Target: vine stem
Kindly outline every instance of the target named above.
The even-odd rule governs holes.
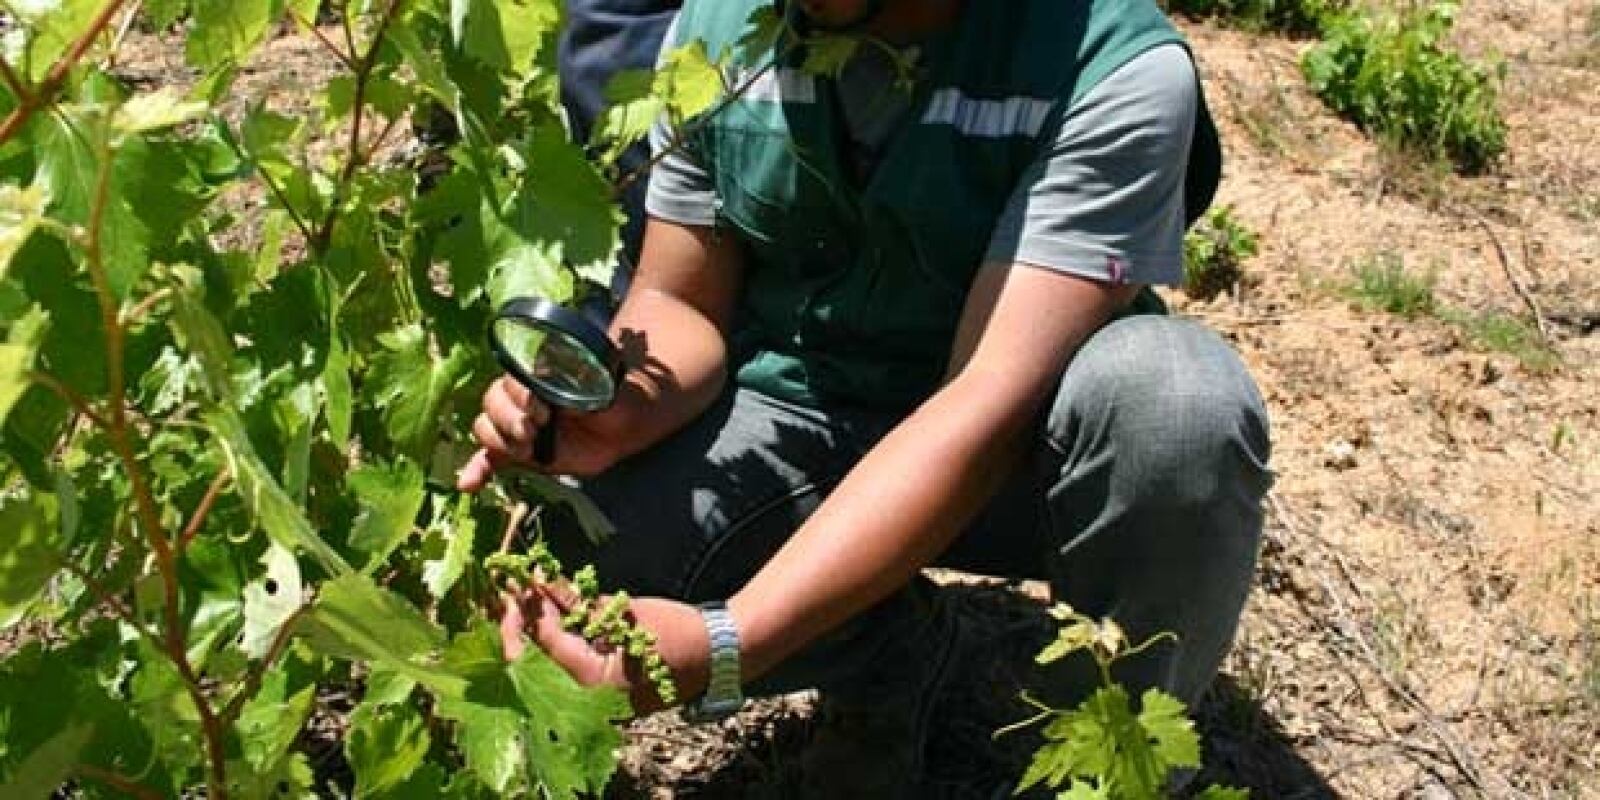
[[[102,429],[109,429],[110,425],[106,419],[91,408],[85,399],[74,390],[55,377],[46,373],[38,372],[30,372],[27,377],[31,381],[37,383],[52,392],[56,394],[74,408],[75,412],[85,417]]]
[[[21,78],[15,71],[8,61],[0,56],[0,80],[17,99],[21,103],[29,102],[32,94]]]
[[[154,554],[163,587],[163,648],[177,668],[199,716],[208,757],[210,777],[209,796],[219,800],[227,800],[224,727],[216,715],[187,656],[186,634],[181,616],[176,557],[149,484],[136,455],[134,431],[128,420],[124,355],[125,330],[119,312],[118,301],[109,283],[102,245],[105,212],[109,202],[112,154],[108,143],[102,137],[97,146],[99,160],[87,231],[84,241],[85,264],[95,291],[105,331],[109,390],[107,429],[112,446],[127,473],[141,527]]]
[[[209,486],[199,505],[181,534],[177,544],[178,553],[183,553],[202,528],[211,510],[232,476],[231,471],[224,467]]]
[[[126,0],[109,0],[94,16],[83,34],[53,66],[34,91],[18,98],[19,104],[0,124],[0,145],[9,141],[40,108],[50,103],[62,88],[73,67],[79,63],[95,40],[106,30]]]
[[[405,0],[390,0],[382,15],[365,52],[354,65],[354,82],[352,106],[352,121],[349,138],[347,159],[336,184],[323,222],[311,244],[319,254],[325,254],[331,245],[333,233],[338,221],[340,207],[357,171],[366,161],[362,140],[367,91],[372,73],[376,66],[383,38]],[[354,37],[346,8],[344,25],[352,59],[355,52]]]
[[[160,792],[119,773],[89,764],[78,764],[73,771],[79,776],[103,783],[123,794],[144,800],[160,800],[163,796]]]
[[[314,22],[306,19],[293,9],[288,9],[287,13],[298,25],[310,32],[327,51],[349,70],[355,71],[357,67],[351,56],[341,49],[330,40]]]
[[[701,115],[680,131],[676,131],[668,146],[655,153],[644,163],[619,180],[613,188],[613,197],[619,197],[641,178],[666,158],[678,152],[687,144],[687,140],[733,103],[749,91],[755,82],[774,69],[780,58],[774,58],[771,62],[758,69],[719,101],[717,105]]]

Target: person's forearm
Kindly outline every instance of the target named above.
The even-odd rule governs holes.
[[[616,402],[628,433],[616,455],[618,460],[648,448],[702,413],[719,395],[727,379],[726,349],[722,335],[708,319],[693,307],[664,292],[644,288],[631,293],[613,322],[611,334],[623,352],[627,371]]]
[[[1034,408],[1005,408],[978,380],[957,380],[944,388],[878,444],[773,559],[730,601],[744,640],[743,668],[746,679],[763,674],[796,650],[904,585],[919,569],[931,562],[954,540],[998,488],[1017,459],[1031,427]]]

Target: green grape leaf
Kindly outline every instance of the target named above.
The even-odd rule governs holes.
[[[0,630],[8,629],[22,617],[61,566],[60,537],[57,502],[53,496],[29,492],[20,495],[12,494],[0,495],[0,562]]]
[[[1048,664],[1092,646],[1096,638],[1097,630],[1092,621],[1079,620],[1060,628],[1056,639],[1044,648],[1035,658],[1037,664]]]
[[[519,243],[505,251],[491,266],[486,290],[491,304],[497,308],[512,298],[533,296],[542,297],[557,303],[565,302],[573,296],[574,288],[572,274],[561,268],[558,261],[551,258],[544,249],[525,243]]]
[[[99,679],[120,672],[127,654],[120,646],[117,625],[108,619],[85,625],[77,641],[48,650],[37,642],[12,650],[0,666],[0,781],[12,784],[0,790],[0,796],[45,796],[61,782],[44,775],[25,777],[17,773],[18,762],[31,753],[41,754],[40,767],[48,762],[44,748],[64,731],[80,727],[92,730],[92,737],[75,750],[74,764],[90,764],[126,774],[143,773],[146,785],[157,789],[164,788],[162,770],[153,764],[152,744],[124,698],[112,699]],[[28,790],[19,795],[12,791],[18,787]]]
[[[266,656],[281,627],[303,606],[307,599],[298,564],[292,552],[274,543],[261,558],[267,569],[262,577],[246,586],[243,592],[244,627],[240,647],[250,657],[257,660]]]
[[[476,531],[476,521],[472,514],[472,503],[470,497],[463,494],[458,499],[453,513],[436,515],[435,522],[429,532],[429,541],[443,540],[437,547],[429,547],[424,551],[430,556],[423,561],[422,582],[434,598],[443,598],[460,578],[472,556]]]
[[[188,12],[189,0],[145,0],[143,7],[144,11],[148,17],[151,27],[157,30],[163,30],[175,24],[182,16]]]
[[[235,725],[248,764],[258,772],[272,771],[287,756],[310,715],[315,701],[316,685],[305,681],[302,685],[291,685],[290,671],[282,668],[267,671],[256,695],[245,704]]]
[[[271,25],[276,8],[273,0],[192,0],[190,32],[186,44],[186,52],[189,62],[196,67],[206,71],[242,62],[263,38]]]
[[[294,552],[304,551],[311,556],[328,575],[338,576],[350,573],[350,565],[322,539],[306,518],[300,508],[276,481],[251,444],[244,424],[236,412],[218,407],[205,415],[206,423],[215,433],[224,458],[230,465],[240,495],[258,523],[273,542]]]
[[[494,792],[502,794],[514,787],[538,788],[534,793],[563,799],[601,793],[615,766],[615,751],[623,740],[613,723],[629,715],[628,701],[621,693],[609,688],[588,689],[577,685],[568,673],[536,647],[528,647],[519,661],[507,664],[503,658],[498,630],[485,622],[456,637],[446,655],[446,664],[469,681],[464,695],[440,699],[439,714],[460,724],[459,742],[470,770]]]
[[[367,677],[362,703],[366,705],[381,706],[399,704],[407,701],[417,686],[417,682],[413,679],[398,673],[381,665],[373,665]]]
[[[53,452],[60,436],[71,416],[71,410],[64,400],[45,389],[35,386],[28,389],[11,409],[4,422],[3,433],[4,449],[32,486],[48,489],[53,483]]]
[[[284,5],[290,20],[316,25],[320,8],[323,0],[285,0]]]
[[[1110,790],[1105,786],[1088,781],[1074,779],[1069,789],[1057,795],[1057,800],[1114,800]]]
[[[633,144],[644,139],[666,108],[665,101],[654,94],[655,75],[651,70],[629,69],[616,72],[608,82],[605,92],[608,104],[595,127],[592,138],[595,143],[607,145],[603,159],[609,162],[614,161]]]
[[[44,214],[47,203],[47,195],[41,186],[36,185],[25,188],[12,185],[0,186],[0,279],[4,278],[12,260],[38,226]]]
[[[361,703],[350,716],[350,727],[345,739],[345,752],[356,778],[355,798],[381,796],[402,783],[422,765],[431,743],[424,718],[411,706],[381,706]]]
[[[112,118],[112,127],[122,134],[136,134],[169,128],[199,119],[207,110],[207,105],[201,102],[184,100],[178,93],[166,87],[154,92],[136,95],[120,106]]]
[[[283,485],[287,494],[299,504],[304,505],[309,479],[309,459],[313,432],[320,410],[320,399],[315,381],[307,381],[296,385],[274,403],[273,418],[278,430],[283,437]]]
[[[148,371],[138,378],[140,403],[149,415],[162,415],[171,412],[180,405],[192,387],[197,384],[200,370],[198,360],[180,355],[174,348],[166,347]]]
[[[419,467],[409,460],[402,459],[390,465],[371,463],[359,467],[350,473],[346,482],[361,505],[361,511],[354,524],[349,542],[352,548],[367,554],[367,560],[361,571],[371,574],[411,534],[426,496],[423,475]]]
[[[802,65],[802,70],[810,74],[837,80],[848,63],[855,55],[862,43],[861,38],[845,35],[824,35],[806,39],[806,57]]]
[[[1197,767],[1201,765],[1199,736],[1194,730],[1194,723],[1186,716],[1186,707],[1180,700],[1158,689],[1150,688],[1142,696],[1138,720],[1152,746],[1155,756],[1164,764],[1170,767]]]
[[[301,617],[297,629],[312,648],[325,655],[343,659],[375,662],[423,684],[443,696],[459,695],[463,688],[463,679],[438,666],[437,658],[445,643],[444,634],[403,598],[374,584],[368,577],[352,573],[324,584],[310,612]]]
[[[525,75],[532,66],[545,40],[557,31],[561,20],[561,6],[554,0],[450,0],[451,31],[456,44],[467,56],[496,69],[519,77]]]
[[[139,641],[139,666],[131,681],[131,702],[137,718],[150,737],[163,763],[176,774],[181,774],[197,766],[201,760],[203,748],[199,714],[181,676],[166,656],[156,651],[148,642]]]
[[[0,424],[4,421],[30,384],[29,374],[33,369],[35,360],[49,325],[48,315],[35,306],[12,324],[4,343],[0,343]]]
[[[70,777],[79,762],[79,755],[93,736],[93,725],[79,724],[62,730],[25,757],[12,772],[9,779],[0,788],[0,796],[22,800],[44,800],[55,796],[55,790]]]
[[[350,375],[351,366],[349,357],[339,333],[335,330],[330,337],[329,349],[320,384],[322,392],[329,433],[334,444],[342,450],[348,447],[354,411],[354,391]]]
[[[383,349],[374,357],[364,386],[375,405],[382,410],[382,418],[390,437],[403,453],[420,462],[431,450],[438,433],[449,395],[467,379],[471,354],[461,345],[453,346],[446,357],[440,359],[430,351],[426,334],[420,325],[411,324],[378,337]]]
[[[104,115],[91,109],[63,107],[56,113],[35,118],[34,149],[39,167],[34,180],[49,194],[51,212],[65,222],[86,226],[91,222],[102,162],[93,143],[104,134]],[[138,150],[134,149],[113,155],[103,208],[100,216],[99,247],[108,284],[116,298],[125,298],[149,265],[148,230],[130,205],[126,187],[139,182],[145,166]]]
[[[735,44],[735,53],[742,62],[748,65],[754,64],[774,51],[779,40],[786,29],[786,23],[772,4],[761,4],[751,14],[747,21],[748,29]]]
[[[721,72],[709,56],[703,41],[696,40],[688,44],[672,49],[663,58],[655,79],[654,92],[663,102],[676,122],[695,117],[708,110],[717,102],[724,89]]]
[[[89,25],[101,5],[100,0],[45,0],[27,3],[7,3],[7,11],[16,13],[31,33],[24,52],[26,76],[35,82],[42,79],[61,56],[88,31]]]
[[[613,202],[611,187],[580,147],[568,141],[565,132],[557,125],[541,125],[532,132],[523,155],[527,166],[523,185],[513,201],[514,209],[510,224],[519,236],[542,249],[556,263],[566,263],[577,269],[610,267],[620,244],[620,233],[623,217]]]
[[[221,402],[231,401],[234,397],[231,375],[232,343],[222,325],[207,307],[201,294],[202,289],[197,274],[188,284],[173,295],[171,315],[169,321],[174,337],[185,350],[193,356],[210,397]]]
[[[315,775],[305,753],[293,753],[262,770],[253,770],[238,762],[230,762],[229,781],[231,786],[230,797],[237,797],[241,800],[321,800],[321,796],[314,789]]]

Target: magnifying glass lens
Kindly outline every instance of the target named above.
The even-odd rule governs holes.
[[[592,351],[576,338],[558,329],[521,317],[502,317],[494,322],[494,334],[505,356],[515,360],[526,377],[532,381],[531,387],[547,401],[578,410],[599,410],[609,405],[615,390],[615,381],[611,373]]]

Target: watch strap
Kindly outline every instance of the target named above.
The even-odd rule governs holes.
[[[738,629],[724,602],[703,603],[699,608],[705,624],[710,642],[709,679],[707,689],[701,698],[687,709],[697,721],[719,720],[731,715],[743,706],[740,654],[741,647]]]

